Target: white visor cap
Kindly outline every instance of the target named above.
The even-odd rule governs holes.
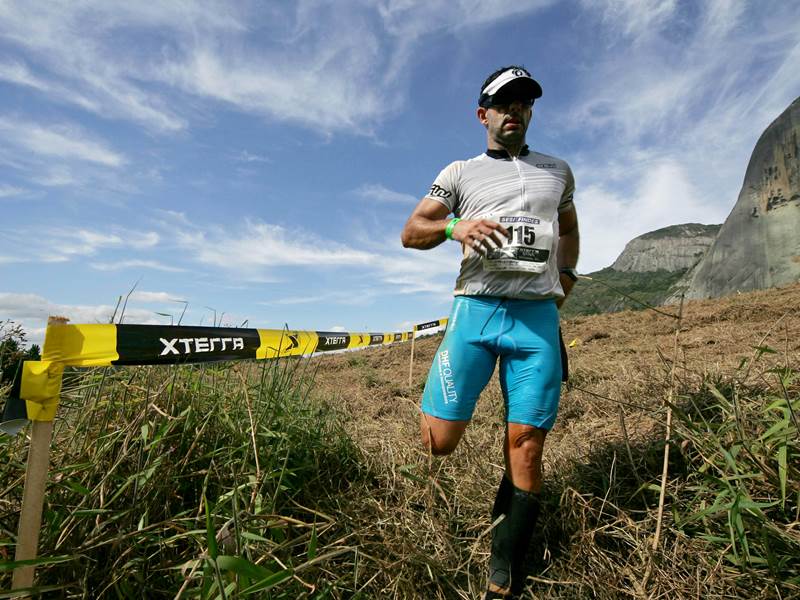
[[[519,68],[510,68],[502,73],[486,86],[481,93],[481,97],[492,96],[496,94],[501,88],[512,82],[517,82],[516,85],[520,85],[528,88],[531,93],[532,98],[538,98],[542,96],[542,89],[539,83],[532,78],[527,72]]]

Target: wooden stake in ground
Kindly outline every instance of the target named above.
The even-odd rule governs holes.
[[[413,370],[414,357],[415,349],[415,343],[416,325],[412,331],[411,346],[411,350],[409,372],[409,384],[408,382],[409,388],[412,384]]]
[[[53,428],[53,421],[33,421],[26,471],[22,505],[18,529],[15,561],[32,560],[37,557],[42,512],[49,465],[49,457]],[[12,580],[12,589],[21,589],[33,587],[35,566],[24,566],[14,569]],[[57,317],[49,317],[48,326],[66,324],[68,319]]]
[[[665,496],[668,473],[668,467],[671,433],[672,410],[671,408],[674,396],[675,382],[675,376],[678,359],[679,337],[682,321],[684,298],[682,295],[681,298],[674,337],[673,356],[673,360],[670,371],[670,384],[666,401],[667,411],[665,439],[664,456],[662,470],[661,486],[658,509],[656,529],[653,545],[653,551],[657,550],[659,545],[665,500]]]
[[[53,427],[53,422],[33,421],[25,481],[22,509],[19,522],[15,561],[36,559],[45,490],[49,465],[49,456]],[[24,566],[14,569],[11,589],[30,588],[33,584],[35,566]]]

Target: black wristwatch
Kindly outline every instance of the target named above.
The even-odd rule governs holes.
[[[565,267],[558,270],[562,274],[566,274],[573,282],[577,282],[578,278],[578,273],[576,269],[571,267]]]

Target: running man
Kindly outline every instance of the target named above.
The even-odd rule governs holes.
[[[437,456],[453,453],[471,419],[477,398],[490,379],[499,357],[499,375],[506,408],[505,471],[495,497],[492,520],[505,516],[493,530],[488,587],[484,599],[512,598],[521,593],[526,579],[523,560],[539,514],[543,450],[546,434],[554,425],[560,396],[562,368],[560,349],[558,309],[576,281],[579,240],[577,216],[573,202],[574,178],[565,161],[529,149],[525,140],[535,101],[543,91],[525,68],[512,66],[499,69],[482,84],[476,116],[487,131],[487,151],[477,157],[450,163],[435,180],[428,194],[418,203],[400,235],[405,248],[430,249],[449,239],[462,243],[463,256],[447,330],[430,370],[422,400],[421,434],[424,446]]]

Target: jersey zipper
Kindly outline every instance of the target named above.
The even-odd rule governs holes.
[[[526,191],[524,177],[519,162],[519,158],[515,156],[512,156],[512,161],[517,170],[520,182],[520,186],[521,200],[520,210],[524,212],[526,211],[527,203]]]
[[[521,202],[520,209],[522,212],[526,212],[526,207],[527,203],[525,183],[522,171],[519,162],[519,158],[516,156],[512,156],[512,161],[518,173],[520,184],[520,198]],[[518,288],[514,291],[515,297],[519,295],[524,286],[524,279],[520,277],[516,287]]]

